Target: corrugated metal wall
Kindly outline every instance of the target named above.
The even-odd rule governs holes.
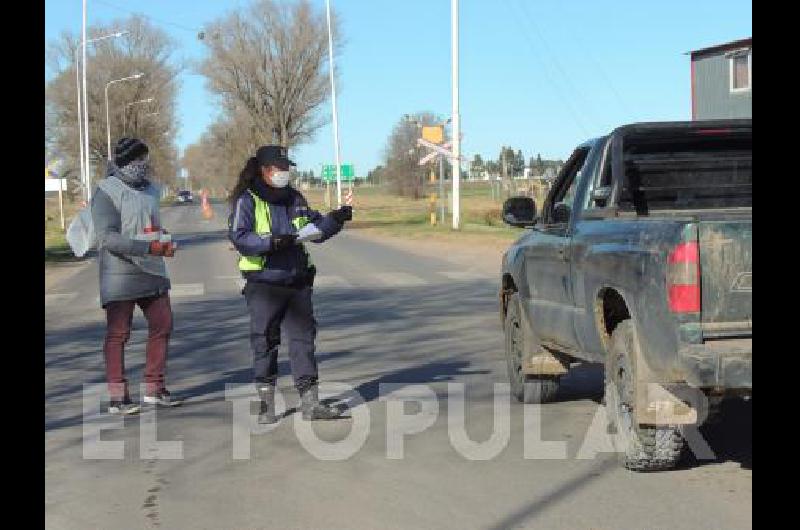
[[[718,55],[714,55],[697,58],[694,62],[695,103],[696,119],[752,118],[752,90],[744,92],[730,92],[730,81],[729,60],[722,52]]]

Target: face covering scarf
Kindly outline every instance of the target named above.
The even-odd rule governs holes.
[[[123,181],[133,186],[140,185],[149,177],[150,171],[150,165],[148,160],[136,160],[123,167],[118,169],[118,175],[121,176]]]

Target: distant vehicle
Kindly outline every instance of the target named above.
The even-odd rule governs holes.
[[[620,456],[625,467],[639,471],[674,468],[684,445],[681,428],[704,421],[703,403],[687,403],[686,396],[701,390],[707,399],[709,416],[715,417],[724,396],[752,396],[752,128],[750,119],[638,124],[622,126],[607,136],[581,143],[563,166],[538,216],[532,198],[518,197],[507,199],[502,215],[508,225],[529,228],[503,255],[500,297],[511,391],[523,403],[542,403],[553,399],[560,379],[575,361],[604,362],[606,378],[606,408],[611,433],[619,433],[626,447]],[[674,388],[687,394],[676,398]]]
[[[186,190],[182,190],[177,193],[175,203],[182,204],[193,203],[193,195],[191,191]]]

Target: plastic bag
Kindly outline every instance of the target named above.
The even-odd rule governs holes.
[[[90,208],[84,208],[74,217],[69,226],[66,233],[66,239],[71,249],[76,257],[82,257],[88,252],[96,247],[95,235]]]

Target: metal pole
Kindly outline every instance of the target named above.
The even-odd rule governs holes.
[[[85,186],[86,182],[84,159],[82,112],[82,103],[80,69],[80,56],[76,49],[75,69],[76,67],[76,92],[78,100],[77,112],[79,139],[79,162],[81,183]]]
[[[63,181],[59,176],[58,180],[59,188],[59,192],[58,194],[59,198],[60,216],[61,230],[64,231],[65,229],[65,222],[63,210]]]
[[[440,221],[442,225],[445,223],[445,212],[444,179],[444,159],[440,154],[439,159],[439,178],[440,212]]]
[[[334,62],[332,46],[332,35],[330,5],[330,0],[326,0],[329,53],[329,69],[331,88],[332,108],[333,130],[334,134],[336,173],[337,191],[337,207],[341,207],[342,203],[341,188],[340,150],[338,134],[338,127],[334,73]]]
[[[453,172],[453,202],[452,223],[453,229],[458,230],[460,226],[460,203],[459,199],[460,183],[460,126],[459,103],[459,77],[458,62],[459,56],[458,43],[458,0],[451,0],[451,31],[452,41],[451,45],[452,61],[452,103],[453,143],[453,158],[452,162]]]
[[[84,125],[83,129],[85,154],[84,156],[86,173],[85,178],[87,205],[91,203],[91,170],[90,157],[89,134],[88,106],[87,89],[87,63],[86,48],[87,42],[86,38],[87,22],[87,0],[83,0],[82,45],[82,73],[83,85],[82,89],[83,95]]]
[[[110,124],[109,106],[108,97],[108,89],[111,83],[110,81],[105,87],[105,104],[106,110],[107,132],[107,154],[108,160],[111,160],[111,147]]]

